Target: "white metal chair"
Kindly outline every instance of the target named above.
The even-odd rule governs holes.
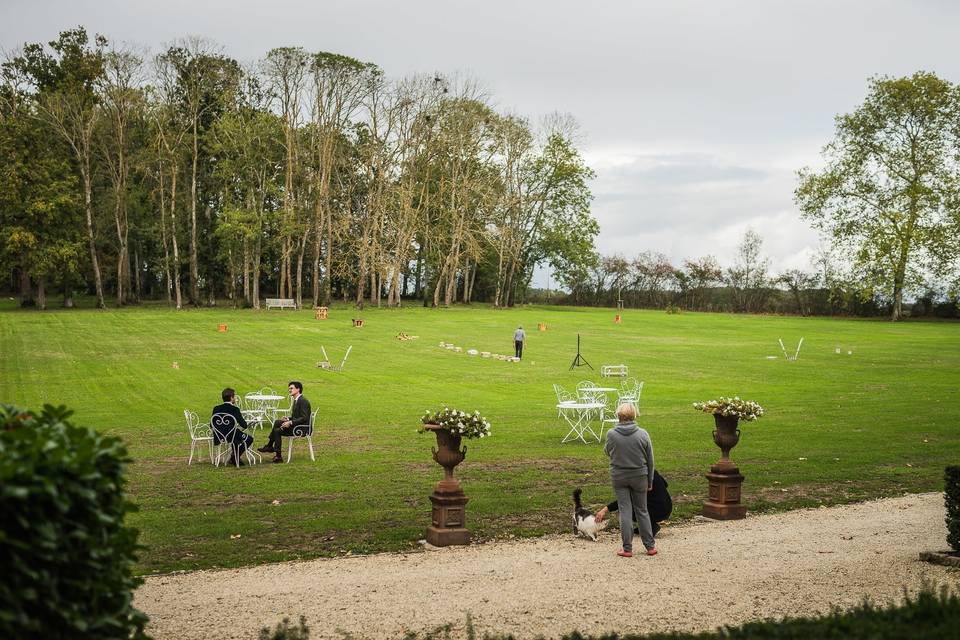
[[[188,461],[188,465],[192,464],[192,460],[198,443],[207,443],[209,455],[212,464],[214,460],[213,436],[210,426],[206,424],[201,424],[197,415],[195,412],[185,409],[184,414],[187,428],[191,438],[191,442],[190,455]]]
[[[571,404],[577,402],[577,399],[571,394],[558,384],[554,383],[553,387],[558,404]],[[562,409],[558,407],[558,417],[561,416]]]
[[[292,458],[293,444],[294,440],[302,438],[306,439],[308,444],[311,460],[315,462],[314,448],[312,442],[312,434],[314,429],[316,417],[319,409],[312,411],[308,425],[304,426],[303,425],[294,427],[290,436],[284,436],[289,438],[288,454],[286,461],[288,464]]]
[[[232,458],[239,469],[240,463],[239,448],[234,442],[234,436],[240,428],[234,416],[228,413],[216,413],[211,418],[210,426],[213,437],[213,443],[216,448],[215,466],[219,466],[225,454],[232,454],[225,462]],[[244,447],[244,454],[251,465],[258,461],[249,447]]]
[[[617,403],[618,407],[621,404],[627,403],[633,405],[639,414],[640,398],[644,383],[643,381],[632,380],[635,384],[632,388],[626,387],[622,387]]]

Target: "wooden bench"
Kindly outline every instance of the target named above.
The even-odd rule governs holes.
[[[277,308],[283,309],[284,308],[297,309],[297,305],[294,299],[276,298],[266,298],[266,309]]]
[[[627,365],[619,364],[621,365],[601,365],[601,377],[626,377],[628,374],[628,369]]]

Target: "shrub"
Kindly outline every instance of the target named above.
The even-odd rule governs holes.
[[[46,405],[40,415],[0,404],[0,513],[4,519],[0,534],[0,566],[4,567],[0,587],[0,638],[68,638],[75,640],[146,638],[143,628],[148,618],[132,606],[132,590],[141,581],[133,576],[137,531],[123,525],[124,515],[134,508],[125,500],[123,472],[129,458],[119,440],[70,423],[67,408]]]
[[[309,640],[309,628],[306,624],[305,616],[301,616],[299,620],[299,625],[295,626],[291,626],[289,618],[285,618],[271,631],[268,627],[263,627],[259,633],[258,640]]]
[[[950,466],[945,469],[945,492],[946,522],[948,531],[947,541],[953,550],[960,553],[960,466]]]

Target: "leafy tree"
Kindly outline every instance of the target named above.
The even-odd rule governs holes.
[[[24,112],[40,120],[54,132],[71,150],[82,185],[88,247],[94,279],[98,308],[105,308],[102,280],[96,243],[93,196],[94,174],[94,138],[97,126],[103,116],[101,101],[96,88],[103,75],[106,38],[98,35],[91,44],[85,29],[78,28],[61,32],[58,39],[49,43],[49,48],[37,43],[25,45],[20,55],[14,56],[3,65],[4,77],[32,100],[34,107]]]
[[[943,272],[958,255],[958,220],[956,202],[958,150],[958,117],[960,101],[957,88],[931,73],[919,72],[904,78],[879,77],[871,80],[869,96],[854,112],[836,117],[836,137],[823,149],[826,167],[819,171],[801,169],[795,198],[804,218],[830,235],[836,244],[852,256],[867,294],[880,287],[893,297],[892,320],[901,319],[904,288],[921,282],[924,271]]]

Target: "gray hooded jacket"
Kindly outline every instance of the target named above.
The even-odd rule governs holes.
[[[654,469],[654,456],[652,444],[649,434],[643,429],[638,427],[634,421],[623,423],[607,432],[604,450],[610,459],[611,475],[639,475],[646,474],[648,478],[648,486],[652,486]]]

